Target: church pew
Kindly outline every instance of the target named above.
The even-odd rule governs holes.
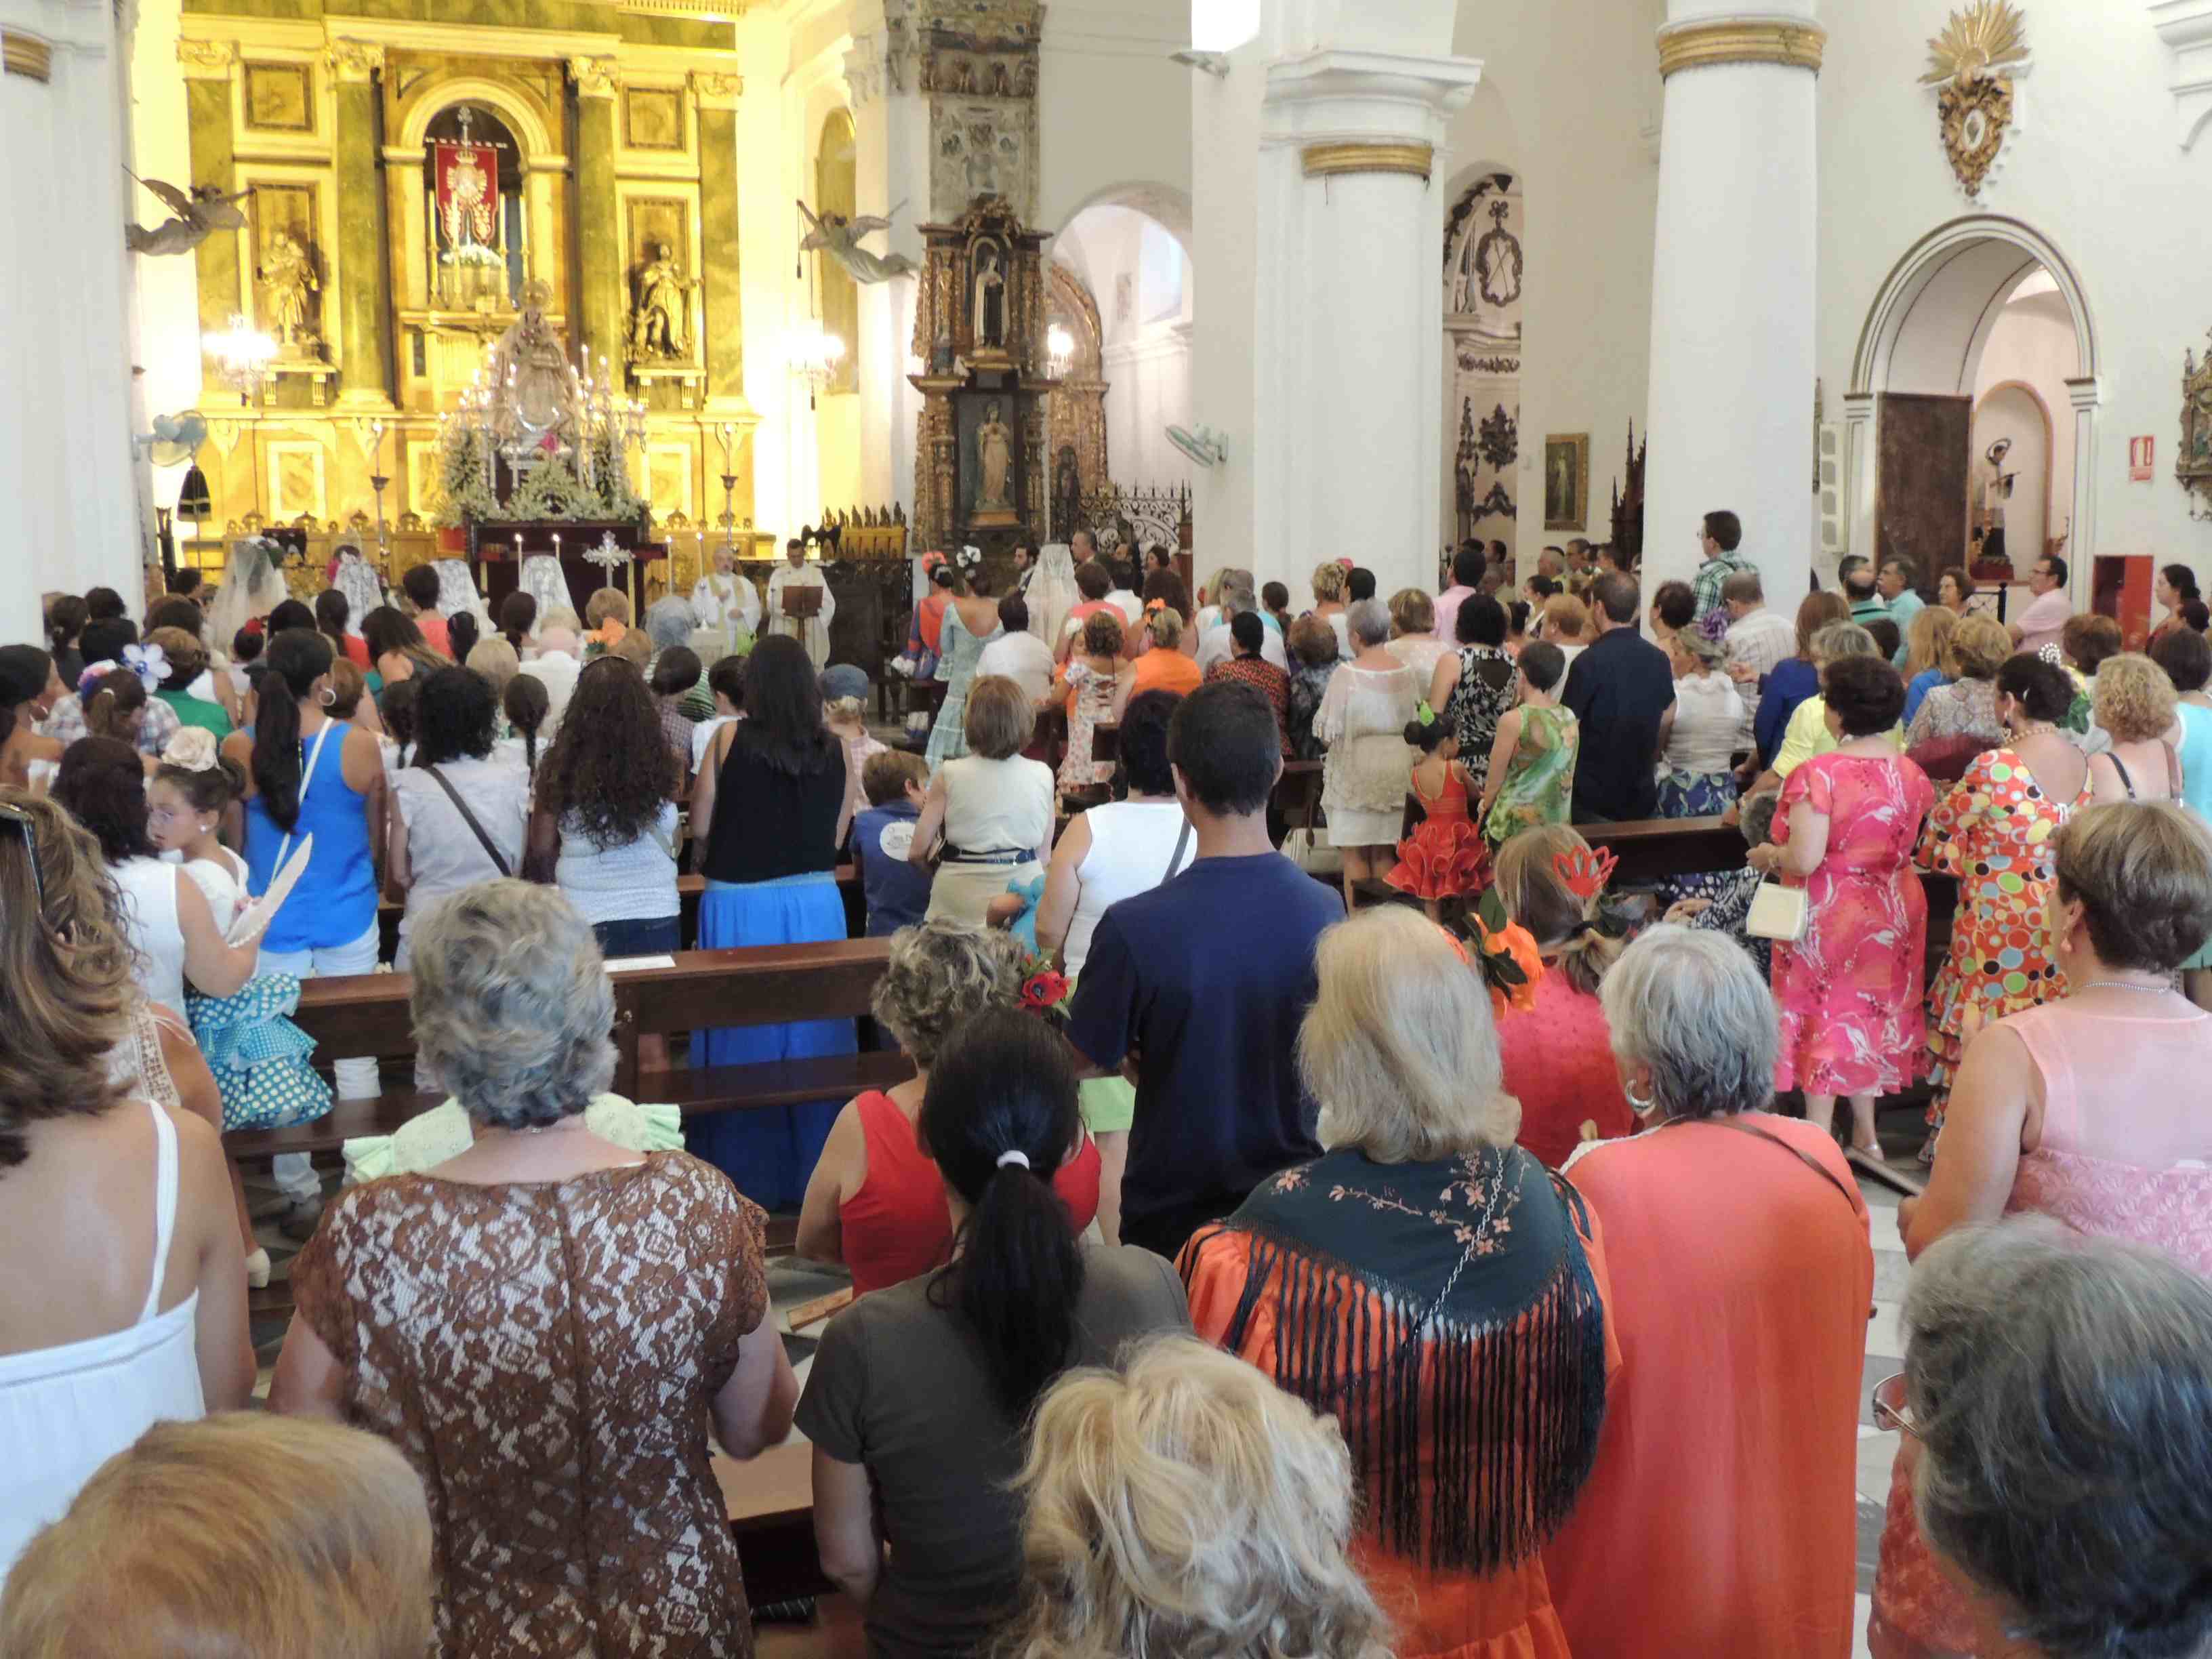
[[[888,941],[865,939],[678,954],[676,968],[615,973],[617,1068],[614,1089],[635,1099],[680,1104],[687,1113],[784,1105],[886,1086],[911,1076],[911,1065],[901,1054],[866,1054],[806,1060],[639,1074],[636,1039],[642,1034],[678,1032],[705,1026],[757,1026],[800,1018],[856,1017],[862,1014],[888,960]],[[413,1054],[409,975],[378,974],[303,981],[301,1005],[294,1018],[325,1055],[357,1054],[402,1060]],[[224,1135],[225,1153],[234,1161],[284,1152],[333,1151],[352,1136],[389,1133],[441,1098],[406,1090],[391,1091],[372,1100],[341,1101],[321,1120],[282,1128],[233,1131]]]

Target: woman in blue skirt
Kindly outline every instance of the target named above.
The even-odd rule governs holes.
[[[787,636],[769,636],[756,645],[745,678],[743,718],[717,731],[700,769],[692,805],[693,827],[707,826],[697,866],[707,880],[700,909],[699,945],[708,949],[816,942],[846,938],[846,920],[834,872],[848,825],[848,765],[842,744],[823,726],[822,701],[814,668],[802,645]],[[797,1106],[725,1113],[701,1120],[689,1131],[691,1150],[724,1170],[746,1195],[769,1210],[796,1208],[842,1101],[842,1097]],[[846,1018],[705,1030],[695,1039],[695,1065],[722,1066],[851,1054],[857,1048],[854,1022]]]

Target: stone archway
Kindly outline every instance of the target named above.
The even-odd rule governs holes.
[[[2070,516],[2071,585],[2077,598],[2087,590],[2088,557],[2095,552],[2096,448],[2101,398],[2100,347],[2085,287],[2070,261],[2043,234],[2023,222],[1999,216],[1967,216],[1939,227],[1916,243],[1891,270],[1869,311],[1857,345],[1845,408],[1847,476],[1844,502],[1849,550],[1874,556],[1883,544],[1881,496],[1884,404],[1889,399],[1972,400],[1981,358],[2008,296],[2039,268],[2049,276],[2073,325],[2076,368],[2066,382],[2074,427]],[[1903,401],[1891,405],[1893,419],[1903,416]]]

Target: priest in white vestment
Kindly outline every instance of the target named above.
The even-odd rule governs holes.
[[[716,637],[721,654],[729,654],[749,647],[759,629],[762,615],[760,596],[751,580],[737,569],[735,551],[726,544],[714,551],[712,571],[695,584],[690,600],[702,633]]]
[[[817,671],[828,665],[830,649],[830,625],[836,608],[820,568],[805,561],[805,543],[794,538],[787,544],[787,563],[775,570],[769,585],[767,623],[771,631],[799,639]],[[820,590],[819,610],[813,617],[803,619],[786,615],[784,595],[789,590],[810,588]]]

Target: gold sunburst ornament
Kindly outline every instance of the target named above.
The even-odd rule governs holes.
[[[2028,56],[2023,14],[2008,0],[1973,0],[1973,3],[1949,15],[1942,33],[1929,41],[1929,66],[1920,83],[1937,87],[1942,140],[1955,175],[1967,197],[1977,198],[1998,155],[2013,117],[2014,76],[2004,71],[2026,63]]]

